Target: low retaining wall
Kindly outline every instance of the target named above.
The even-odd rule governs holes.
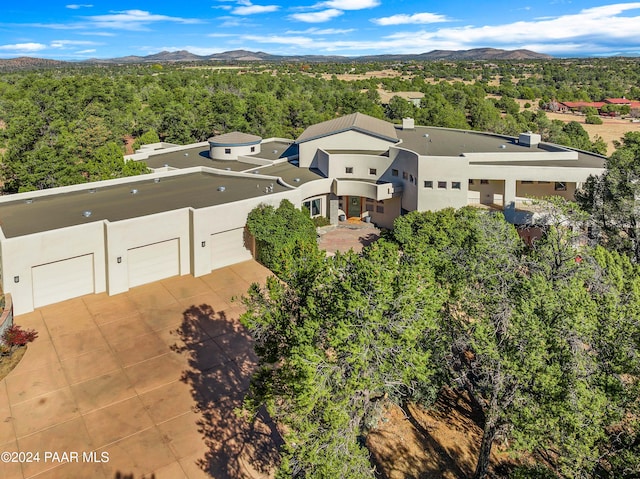
[[[2,338],[4,335],[5,331],[9,329],[13,324],[13,307],[11,295],[9,293],[5,293],[5,302],[4,309],[0,318],[0,342],[2,342]]]

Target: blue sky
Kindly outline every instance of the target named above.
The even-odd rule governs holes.
[[[168,2],[143,0],[80,0],[87,3],[68,3],[51,0],[6,0],[0,8],[0,58],[23,56],[72,60],[153,54],[165,50],[186,50],[202,55],[240,49],[284,55],[310,54],[356,56],[389,53],[422,53],[437,49],[453,50],[486,47],[510,49],[523,48],[562,57],[625,55],[640,55],[640,2],[615,2],[583,0],[552,0],[523,3],[518,0],[481,2],[472,0],[426,1],[406,0],[185,0]]]

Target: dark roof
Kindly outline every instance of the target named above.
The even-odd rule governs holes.
[[[215,168],[224,170],[229,168],[233,171],[240,171],[248,169],[252,167],[252,165],[234,160],[212,160],[209,156],[209,148],[200,146],[198,147],[165,153],[160,152],[150,155],[148,159],[140,160],[146,163],[148,167],[156,169],[166,166],[181,169],[201,166]]]
[[[374,136],[396,143],[398,139],[394,125],[388,122],[358,112],[349,115],[319,123],[308,127],[297,139],[295,143],[300,143],[346,131],[353,130]]]
[[[84,189],[72,192],[53,194],[41,197],[34,196],[31,203],[26,202],[24,194],[20,200],[0,203],[0,219],[3,233],[9,238],[104,220],[117,221],[190,207],[201,208],[238,201],[250,198],[266,196],[265,187],[274,184],[273,192],[278,193],[288,189],[271,180],[259,178],[249,178],[229,176],[203,172],[196,172],[162,178],[157,183],[146,175],[137,178],[133,181],[111,186],[101,186],[101,182],[88,183]],[[85,211],[91,211],[89,218],[82,215]],[[218,191],[219,186],[225,186],[225,192]],[[134,188],[138,192],[132,195]]]
[[[325,178],[320,171],[306,168],[301,168],[293,164],[288,162],[279,164],[258,169],[260,174],[279,177],[286,183],[291,186],[296,187],[307,182]]]
[[[519,153],[543,153],[569,151],[577,151],[579,159],[575,160],[558,161],[557,159],[523,161],[511,162],[507,161],[483,162],[485,164],[505,165],[509,164],[525,166],[574,167],[603,168],[606,158],[598,154],[574,150],[564,147],[541,142],[537,147],[531,147],[519,144],[517,138],[468,130],[457,130],[433,127],[417,127],[413,130],[406,130],[398,129],[398,135],[403,142],[398,146],[406,148],[424,156],[459,156],[470,153],[494,153],[498,154]]]

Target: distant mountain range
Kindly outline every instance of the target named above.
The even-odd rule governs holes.
[[[145,56],[130,56],[108,59],[90,59],[79,62],[67,62],[54,60],[25,57],[4,60],[0,58],[0,69],[19,69],[57,67],[67,64],[133,64],[152,63],[197,62],[234,63],[247,62],[301,62],[312,63],[335,62],[363,62],[414,61],[447,60],[537,60],[554,59],[552,56],[522,49],[516,50],[506,50],[490,48],[477,48],[475,49],[454,51],[444,50],[435,50],[427,53],[417,54],[392,54],[361,56],[357,57],[313,55],[287,56],[241,50],[237,50],[203,56],[197,55],[184,50],[171,52],[165,51],[156,54]]]

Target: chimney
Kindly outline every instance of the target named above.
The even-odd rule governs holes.
[[[541,141],[541,135],[532,133],[531,131],[527,131],[529,132],[519,134],[519,145],[527,146],[531,148],[535,148]]]
[[[411,130],[415,129],[415,123],[413,118],[403,118],[402,121],[402,129],[405,130]]]

